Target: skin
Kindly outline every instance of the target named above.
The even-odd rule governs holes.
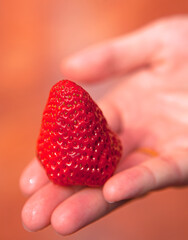
[[[132,199],[140,197],[152,191],[171,186],[185,186],[188,182],[188,50],[187,46],[188,38],[188,16],[177,16],[157,21],[135,32],[85,50],[65,60],[61,65],[63,74],[68,78],[80,82],[93,82],[106,80],[113,77],[119,80],[116,87],[98,103],[102,109],[112,129],[118,133],[122,141],[124,152],[115,174],[100,188],[74,187],[62,187],[56,186],[49,182],[45,173],[38,161],[35,158],[23,172],[20,181],[21,190],[30,197],[22,209],[22,220],[26,229],[32,231],[40,230],[50,224],[59,234],[64,235],[70,234],[107,214],[114,209]]]

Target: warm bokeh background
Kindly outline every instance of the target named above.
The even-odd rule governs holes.
[[[188,188],[163,190],[152,194],[140,200],[136,200],[97,222],[69,237],[60,237],[50,227],[37,233],[28,233],[22,228],[20,214],[25,198],[20,193],[18,184],[21,171],[35,154],[35,143],[39,128],[42,110],[47,97],[50,86],[63,77],[59,69],[61,59],[87,46],[133,30],[154,19],[165,16],[182,13],[188,13],[188,0],[182,0],[78,0],[58,0],[54,1],[48,0],[43,1],[33,0],[0,0],[0,53],[1,59],[0,66],[1,70],[0,89],[0,188],[1,192],[0,203],[0,239],[5,240],[13,239],[26,240],[61,239],[92,240],[96,239],[121,240],[125,239],[130,240],[164,240],[168,239],[175,240],[188,240],[188,223]],[[95,85],[89,88],[93,97],[97,98]]]

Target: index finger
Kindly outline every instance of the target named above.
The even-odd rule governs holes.
[[[157,24],[152,24],[125,36],[91,47],[80,52],[64,60],[61,65],[61,70],[64,76],[71,79],[76,80],[74,81],[89,82],[98,81],[106,78],[124,74],[139,68],[145,67],[146,65],[150,64],[153,59],[153,55],[158,51],[159,41],[158,34],[159,32],[156,28]]]

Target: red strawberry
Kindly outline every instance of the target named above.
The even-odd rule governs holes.
[[[59,185],[84,185],[96,187],[103,185],[108,178],[113,174],[120,158],[122,149],[120,141],[117,137],[109,128],[102,112],[86,91],[81,87],[74,83],[68,80],[63,80],[54,85],[51,90],[48,101],[43,114],[41,129],[37,145],[37,154],[38,158],[44,167],[50,180]]]

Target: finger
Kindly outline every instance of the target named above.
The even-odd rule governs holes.
[[[159,50],[159,42],[158,37],[159,31],[156,30],[156,25],[154,24],[137,31],[133,33],[107,42],[87,49],[82,51],[71,57],[63,61],[61,67],[62,72],[65,77],[77,81],[83,81],[81,82],[90,81],[95,81],[114,76],[124,74],[133,70],[152,64],[154,57],[155,52]]]
[[[137,166],[130,168],[118,173],[108,180],[104,186],[103,191],[105,199],[110,202],[114,202],[119,201],[123,199],[128,199],[138,197],[152,190],[153,190],[180,183],[183,181],[182,168],[176,161],[167,159],[162,159],[157,157],[145,162],[144,162]]]
[[[67,235],[79,230],[83,227],[100,218],[111,211],[122,203],[108,204],[104,199],[102,192],[100,188],[86,188],[78,192],[66,200],[57,207],[52,214],[51,223],[54,228],[59,234],[63,235]]]
[[[120,134],[122,130],[122,122],[121,115],[119,111],[116,107],[111,101],[109,98],[104,98],[98,102],[98,105],[102,111],[104,115],[111,130],[115,132]]]
[[[139,149],[133,151],[126,155],[126,157],[122,158],[122,160],[118,165],[116,170],[115,173],[121,172],[126,169],[128,169],[141,164],[142,163],[151,160],[151,157],[154,156],[153,153],[147,153],[147,151],[143,149],[139,148]]]
[[[57,186],[51,183],[49,183],[39,190],[33,195],[29,199],[24,206],[22,212],[22,221],[25,228],[30,231],[36,231],[41,229],[49,225],[52,212],[59,203],[63,201],[70,196],[76,191],[78,187],[63,187]]]
[[[128,154],[133,150],[134,150],[139,143],[141,138],[143,139],[142,134],[133,134],[133,132],[125,127],[125,122],[122,118],[123,114],[114,102],[113,100],[114,96],[113,97],[114,92],[112,92],[110,96],[110,98],[108,95],[98,102],[98,104],[104,115],[111,130],[116,133],[119,137],[123,148],[123,152],[122,156],[124,156],[124,157]]]
[[[37,190],[48,182],[48,178],[45,172],[45,171],[38,160],[35,158],[26,168],[23,172],[20,178],[20,187],[23,193],[27,195],[33,194]]]

